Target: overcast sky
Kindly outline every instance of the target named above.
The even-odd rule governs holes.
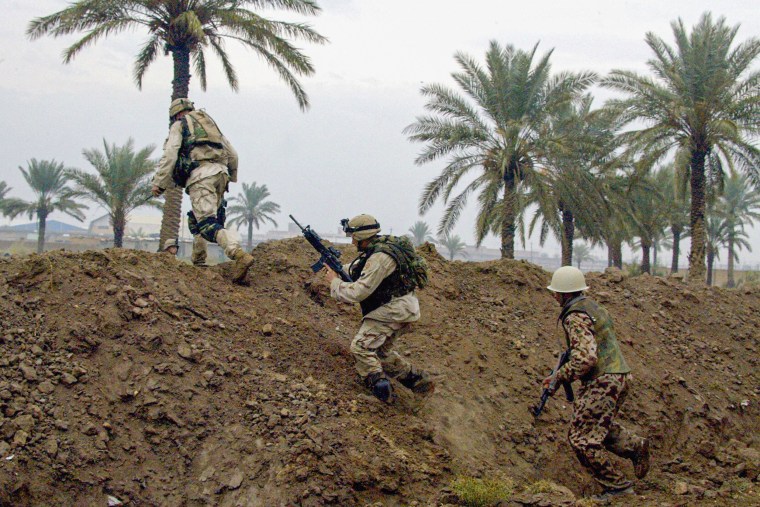
[[[738,41],[760,35],[757,0],[705,1],[701,0],[633,1],[575,0],[571,2],[536,0],[519,4],[500,0],[457,2],[446,0],[321,0],[321,15],[304,19],[331,42],[322,46],[300,45],[316,66],[316,75],[300,80],[310,97],[311,109],[302,113],[288,88],[254,54],[231,42],[227,47],[240,78],[240,92],[230,90],[216,61],[209,57],[208,90],[202,93],[195,77],[191,80],[191,99],[210,112],[240,154],[240,181],[266,184],[282,211],[276,221],[285,229],[289,214],[321,231],[335,231],[341,218],[364,212],[375,214],[386,232],[403,233],[418,219],[417,204],[423,186],[440,172],[444,162],[417,166],[413,162],[423,145],[410,143],[401,131],[424,112],[420,86],[435,82],[456,90],[451,73],[459,70],[452,56],[460,50],[482,61],[490,39],[526,50],[538,42],[541,54],[553,48],[553,71],[591,70],[603,75],[615,68],[646,72],[645,62],[651,55],[643,37],[650,30],[672,44],[670,22],[680,17],[691,27],[706,10],[726,17],[730,25],[740,24]],[[167,111],[171,90],[171,57],[162,57],[150,67],[140,92],[131,78],[134,58],[147,34],[139,31],[111,36],[82,51],[70,64],[63,65],[61,53],[76,37],[29,41],[24,34],[30,19],[66,8],[67,0],[4,0],[0,34],[0,101],[4,117],[0,148],[4,165],[0,177],[13,187],[12,196],[32,198],[18,168],[32,158],[57,160],[74,167],[90,169],[81,154],[84,148],[102,148],[103,139],[122,145],[131,136],[139,148],[154,143],[157,158],[167,131]],[[473,243],[474,201],[454,231],[469,243]],[[742,264],[760,264],[760,228],[750,230],[754,252],[741,254]],[[443,207],[437,206],[421,218],[435,229]],[[87,220],[103,214],[103,209],[91,208]],[[484,245],[498,248],[499,238],[489,237]],[[610,94],[596,90],[599,105]],[[75,220],[55,213],[52,218],[71,223]],[[551,254],[559,249],[551,240],[545,249]],[[277,20],[285,17],[276,11],[265,14]],[[688,239],[681,244],[685,255],[689,250]],[[529,241],[537,251],[538,239]]]

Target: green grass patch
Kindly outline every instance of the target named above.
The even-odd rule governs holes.
[[[555,487],[551,481],[543,480],[539,480],[529,485],[525,488],[525,492],[532,495],[544,493],[548,493],[554,491]]]
[[[467,477],[459,477],[452,483],[451,487],[453,492],[464,505],[468,507],[489,507],[494,505],[500,501],[508,501],[511,497],[514,491],[514,482],[510,479],[482,479]]]

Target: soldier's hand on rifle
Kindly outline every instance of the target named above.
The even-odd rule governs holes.
[[[549,375],[551,376],[545,378],[542,383],[542,388],[550,390],[551,394],[555,394],[553,393],[556,392],[556,386],[557,388],[556,384],[552,390],[552,384],[554,381],[555,375]]]
[[[153,185],[151,191],[153,196],[157,197],[161,195],[164,191],[165,190],[155,185]]]
[[[324,266],[322,270],[324,273],[325,278],[328,285],[331,285],[332,280],[338,277],[337,273],[336,273],[331,269],[327,266]]]

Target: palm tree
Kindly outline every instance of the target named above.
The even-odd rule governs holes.
[[[449,259],[453,261],[456,255],[461,254],[466,257],[466,255],[464,252],[466,246],[464,242],[458,235],[446,235],[438,239],[439,244],[446,248],[449,253]]]
[[[5,202],[5,197],[7,193],[11,190],[4,181],[0,181],[0,211],[1,213],[4,208]]]
[[[747,178],[735,173],[726,178],[724,190],[719,202],[720,214],[725,222],[727,237],[728,258],[727,279],[727,287],[731,288],[735,286],[734,273],[734,265],[736,257],[736,251],[744,247],[749,247],[748,243],[740,238],[740,234],[744,232],[745,226],[760,218],[760,191],[752,188]]]
[[[662,186],[658,189],[662,195],[664,208],[672,237],[672,248],[671,273],[677,273],[679,269],[680,241],[688,232],[689,208],[688,180],[685,171],[676,172],[674,164],[670,163],[659,169],[662,174],[660,182]]]
[[[732,48],[739,26],[729,27],[722,16],[714,23],[710,13],[705,13],[689,34],[680,19],[671,24],[676,44],[674,48],[650,31],[645,39],[655,56],[647,63],[655,77],[651,78],[628,71],[614,70],[601,84],[628,94],[627,98],[609,101],[609,106],[619,113],[624,123],[643,122],[646,127],[626,133],[624,139],[631,149],[644,151],[651,160],[657,160],[676,150],[676,165],[689,171],[691,198],[690,223],[692,249],[689,256],[689,279],[696,281],[703,279],[705,267],[705,204],[708,184],[706,162],[711,153],[731,168],[741,170],[750,176],[755,183],[760,183],[760,150],[747,140],[758,131],[760,112],[760,89],[757,72],[749,71],[760,52],[760,39],[752,38]],[[716,166],[721,176],[723,163]]]
[[[144,245],[144,241],[148,238],[148,234],[140,226],[137,230],[131,229],[128,231],[128,235],[134,238],[135,242],[135,250],[142,250]]]
[[[276,227],[277,223],[270,215],[280,212],[280,206],[276,203],[266,200],[270,195],[266,185],[257,186],[255,181],[250,186],[245,183],[242,184],[244,190],[235,198],[230,198],[230,201],[234,201],[240,203],[227,207],[227,214],[230,218],[229,222],[229,226],[247,224],[247,229],[248,249],[252,248],[253,227],[255,226],[257,230],[266,222],[270,222]]]
[[[54,160],[48,161],[39,161],[33,158],[27,162],[27,169],[19,167],[20,171],[32,190],[37,196],[35,201],[26,201],[16,198],[5,199],[3,213],[12,219],[21,214],[27,214],[30,219],[36,216],[38,223],[38,232],[37,253],[43,252],[44,248],[47,218],[52,212],[59,211],[65,213],[82,222],[85,217],[81,210],[87,207],[74,201],[71,197],[71,191],[67,186],[69,179],[68,172],[63,163],[59,163]]]
[[[706,227],[706,252],[707,262],[706,285],[712,285],[713,277],[713,269],[714,261],[719,258],[720,248],[727,244],[727,233],[725,221],[710,209],[705,221]]]
[[[583,242],[574,244],[574,260],[579,270],[583,261],[591,261],[594,258],[591,254],[591,248]]]
[[[638,238],[638,245],[642,250],[641,271],[651,274],[651,253],[657,239],[662,238],[667,225],[662,196],[659,191],[662,186],[662,180],[669,177],[668,173],[658,172],[653,176],[647,176],[636,180],[629,194],[629,206],[628,215],[630,219],[630,225],[633,235]]]
[[[295,76],[309,76],[315,71],[309,59],[288,38],[320,44],[327,40],[306,24],[268,19],[250,10],[280,9],[303,15],[315,15],[321,10],[313,0],[77,0],[66,8],[53,14],[32,20],[27,30],[28,36],[33,40],[49,34],[55,37],[81,32],[87,33],[64,51],[64,62],[69,63],[80,50],[106,36],[137,28],[146,29],[149,35],[136,58],[134,68],[134,80],[140,89],[146,72],[161,52],[172,55],[174,74],[171,99],[189,96],[190,70],[191,57],[203,91],[207,89],[206,54],[210,51],[220,59],[228,83],[233,90],[238,90],[238,78],[224,44],[226,40],[237,41],[261,57],[289,86],[302,110],[309,106],[308,97]],[[177,237],[180,224],[182,193],[181,188],[173,187],[165,192],[165,203],[159,245]]]
[[[430,242],[435,243],[435,239],[434,239],[427,223],[423,221],[417,221],[413,226],[408,229],[408,231],[411,235],[414,246],[419,246],[426,242]]]
[[[151,176],[156,163],[149,158],[155,148],[152,144],[135,153],[133,140],[130,138],[124,146],[109,145],[104,139],[102,152],[96,149],[83,150],[83,156],[95,168],[97,175],[80,170],[70,170],[69,174],[75,186],[71,195],[89,200],[107,209],[114,236],[114,247],[121,249],[126,225],[129,220],[129,214],[138,207],[145,205],[161,208],[160,202],[151,196]]]
[[[611,213],[610,203],[605,194],[601,174],[614,168],[612,155],[616,146],[614,132],[614,120],[611,116],[591,111],[592,97],[586,94],[577,106],[568,104],[560,108],[550,122],[551,132],[548,136],[552,141],[545,166],[540,173],[541,178],[535,178],[526,200],[538,206],[530,224],[530,234],[540,221],[540,245],[544,245],[548,232],[552,232],[561,244],[562,266],[572,265],[574,239],[577,228],[584,237],[602,237],[604,219]]]
[[[578,74],[562,73],[552,77],[549,61],[552,51],[535,60],[537,45],[527,52],[509,45],[503,48],[493,40],[486,52],[486,68],[467,55],[457,52],[455,59],[463,71],[451,75],[469,99],[437,84],[425,85],[420,92],[429,99],[426,109],[434,114],[416,118],[416,122],[405,129],[410,140],[427,143],[425,148],[415,161],[419,165],[448,157],[448,163],[440,175],[426,186],[419,203],[419,210],[422,215],[440,198],[448,205],[438,228],[439,235],[444,236],[452,230],[471,194],[477,190],[479,211],[476,223],[476,239],[478,246],[490,232],[501,237],[501,255],[505,258],[514,258],[515,223],[520,211],[520,186],[530,187],[535,179],[541,179],[540,169],[549,141],[544,134],[551,116],[559,108],[577,98],[597,77],[590,71]],[[449,200],[454,190],[467,174],[475,171],[480,172],[457,196]]]

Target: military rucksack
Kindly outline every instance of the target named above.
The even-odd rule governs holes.
[[[421,289],[427,286],[429,281],[429,269],[426,260],[420,255],[416,251],[410,239],[406,236],[379,236],[373,243],[373,248],[392,256],[397,263],[399,270],[400,279],[405,288],[410,291],[418,288]]]
[[[223,150],[223,135],[213,119],[203,110],[192,110],[179,120],[182,125],[182,143],[172,176],[177,185],[184,187],[193,169],[199,166],[198,162],[192,159],[190,154],[193,148],[200,145],[207,145]]]

